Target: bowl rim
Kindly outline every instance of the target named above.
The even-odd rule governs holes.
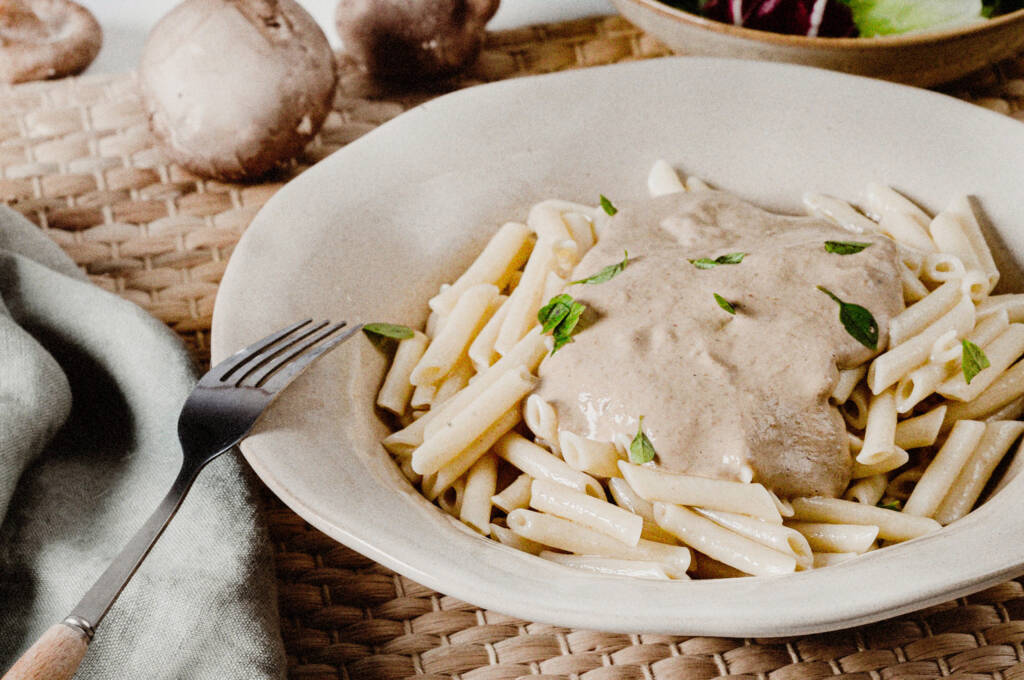
[[[668,18],[698,28],[703,28],[727,36],[757,42],[788,47],[804,47],[850,51],[856,51],[870,48],[891,49],[915,45],[937,44],[959,40],[975,35],[997,30],[1008,24],[1024,21],[1024,8],[980,22],[939,30],[870,37],[812,37],[758,30],[708,19],[668,5],[658,0],[612,0],[617,3],[631,3]]]

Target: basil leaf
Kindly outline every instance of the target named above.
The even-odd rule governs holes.
[[[890,510],[899,511],[901,510],[901,504],[899,500],[895,500],[885,504],[882,504],[880,501],[877,505],[877,507]]]
[[[414,337],[414,330],[403,325],[378,322],[365,324],[362,329],[365,333],[395,339],[406,339]]]
[[[740,264],[747,253],[743,252],[736,252],[719,256],[715,259],[707,258],[701,258],[694,260],[689,260],[689,262],[699,269],[710,269],[718,265],[731,264]]]
[[[844,302],[825,287],[819,285],[817,288],[838,303],[840,310],[839,319],[848,333],[863,345],[872,350],[877,350],[879,331],[876,321],[870,311],[860,305]]]
[[[843,255],[857,254],[873,244],[866,242],[825,241],[825,251],[831,253]]]
[[[720,307],[731,315],[735,315],[736,311],[734,305],[721,296],[717,293],[713,293],[714,297],[716,301]]]
[[[585,304],[575,301],[569,294],[561,294],[552,298],[538,313],[538,319],[542,326],[542,333],[551,333],[554,338],[553,354],[564,345],[573,341],[571,337],[576,328],[582,314],[586,308]]]
[[[967,385],[982,370],[990,366],[990,361],[979,346],[965,339],[962,342],[962,369]]]
[[[552,298],[547,305],[543,306],[538,312],[538,320],[542,325],[542,333],[547,333],[551,331],[569,315],[573,301],[572,297],[567,294],[562,294]]]
[[[629,462],[636,464],[640,464],[650,462],[656,456],[656,452],[651,442],[643,431],[642,424],[643,418],[641,415],[637,433],[631,443],[629,449]]]
[[[617,209],[611,202],[607,197],[601,194],[599,198],[601,208],[610,216],[614,216],[618,211]]]
[[[624,270],[628,263],[628,251],[624,251],[624,258],[621,262],[611,265],[605,267],[595,274],[580,280],[571,282],[570,285],[583,284],[596,284],[603,283],[613,278]]]

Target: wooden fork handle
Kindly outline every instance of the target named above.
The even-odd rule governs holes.
[[[61,623],[52,626],[38,639],[0,680],[69,680],[73,677],[85,655],[89,641],[84,632],[77,628]]]

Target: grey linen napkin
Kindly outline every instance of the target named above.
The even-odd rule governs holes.
[[[61,621],[157,505],[176,474],[181,459],[176,436],[177,414],[195,380],[191,363],[177,337],[140,308],[94,286],[40,230],[13,211],[0,206],[0,527],[0,675],[52,624]],[[175,518],[100,627],[76,678],[216,679],[283,678],[284,663],[267,540],[257,514],[247,470],[237,455],[227,454],[204,470]]]

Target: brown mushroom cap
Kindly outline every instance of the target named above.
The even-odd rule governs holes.
[[[97,55],[102,44],[102,31],[94,16],[83,7],[69,0],[0,0],[0,80],[11,83],[61,77],[78,73],[87,67]]]
[[[140,67],[141,87],[153,130],[174,160],[197,174],[229,180],[253,178],[299,153],[318,131],[331,108],[336,81],[333,55],[325,35],[309,14],[293,0],[186,0],[160,20],[147,39]]]
[[[336,28],[346,51],[363,71],[375,76],[394,79],[409,79],[421,77],[440,77],[454,74],[476,58],[482,46],[486,24],[498,8],[499,0],[339,0],[335,14]]]

